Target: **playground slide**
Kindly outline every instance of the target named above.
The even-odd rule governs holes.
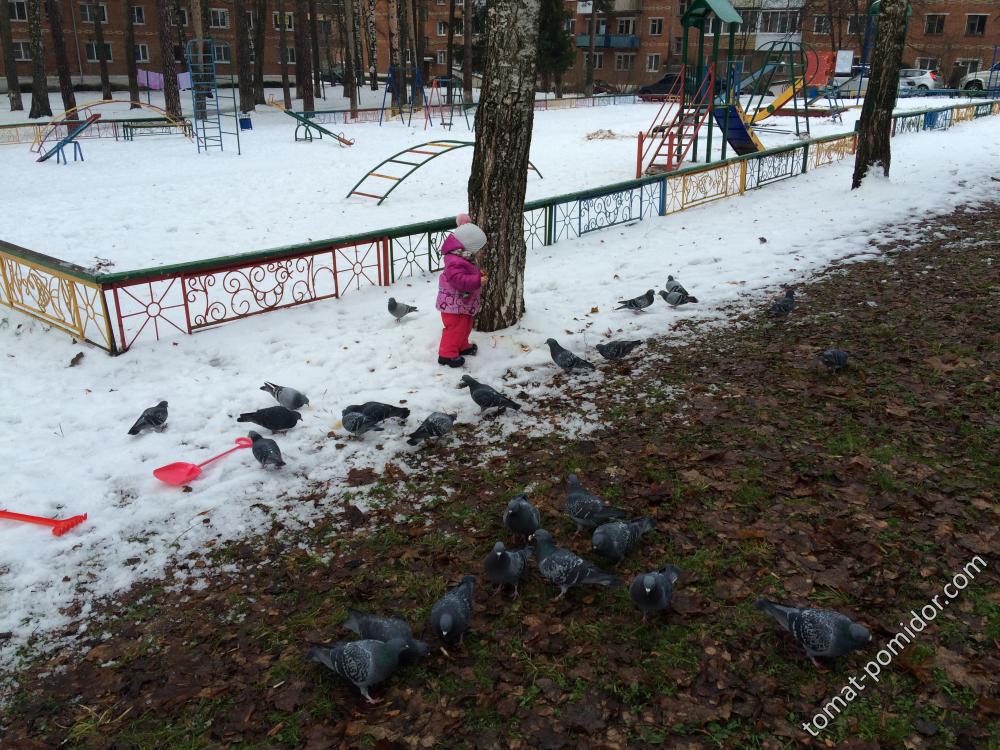
[[[753,117],[751,122],[755,124],[769,118],[777,110],[781,108],[798,93],[804,90],[805,86],[805,81],[804,77],[799,77],[794,80],[791,85],[779,93],[772,102],[765,107],[760,109]]]
[[[742,80],[740,84],[740,92],[742,93],[752,88],[755,83],[763,76],[776,67],[776,64],[766,64],[756,71],[752,73]]]
[[[99,119],[102,117],[99,113],[91,115],[77,127],[70,132],[58,142],[48,151],[41,155],[36,161],[39,162],[45,162],[54,155],[61,149],[72,142]]]
[[[735,152],[739,155],[743,155],[765,150],[764,146],[754,132],[747,116],[740,105],[737,104],[731,107],[717,108],[713,110],[714,119],[718,125],[724,132],[727,140]]]
[[[353,145],[354,140],[348,139],[327,129],[321,125],[305,117],[298,113],[282,108],[280,111],[298,121],[304,126],[315,129],[321,133],[329,136],[338,141],[341,145],[348,146]]]

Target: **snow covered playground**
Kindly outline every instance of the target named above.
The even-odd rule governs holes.
[[[431,411],[451,412],[468,421],[476,409],[433,355],[440,326],[434,307],[439,246],[465,205],[472,149],[427,146],[444,140],[473,141],[460,117],[449,130],[423,120],[324,124],[352,145],[327,137],[302,140],[303,124],[277,108],[259,106],[236,148],[200,153],[181,127],[130,133],[113,120],[157,116],[156,111],[129,112],[127,104],[93,108],[102,137],[80,138],[84,161],[36,163],[31,127],[0,129],[0,168],[7,219],[0,232],[2,377],[8,438],[0,446],[5,471],[0,508],[58,519],[87,513],[87,520],[56,539],[37,526],[0,521],[0,631],[14,634],[0,649],[0,661],[8,662],[31,635],[67,623],[67,605],[120,591],[139,578],[158,575],[170,559],[266,528],[272,513],[320,483],[342,479],[355,465],[378,466],[407,445],[390,429],[378,439],[339,442],[341,408],[372,399],[407,406],[419,421]],[[603,106],[542,102],[535,116],[524,228],[529,250],[525,293],[527,314],[516,328],[480,338],[475,376],[536,397],[552,393],[548,336],[581,355],[609,336],[665,335],[678,318],[723,319],[725,307],[759,297],[836,259],[867,253],[871,237],[905,234],[909,222],[994,193],[1000,165],[1000,101],[901,98],[895,119],[892,178],[870,178],[860,190],[849,190],[857,108],[846,108],[840,121],[813,117],[808,139],[796,135],[788,117],[771,118],[777,130],[758,134],[766,150],[636,178],[638,133],[653,137],[660,104],[613,97]],[[265,380],[294,386],[310,396],[301,426],[279,439],[287,467],[280,473],[262,471],[245,450],[220,461],[186,491],[157,482],[152,470],[171,461],[203,461],[247,434],[235,415],[274,403],[260,388]],[[402,181],[384,202],[350,193],[358,181],[389,156],[446,150]],[[662,283],[669,272],[681,278],[702,304],[678,309],[660,305],[644,316],[614,311],[614,302]],[[125,433],[143,408],[168,400],[169,429],[133,437]],[[496,430],[552,429],[524,413],[499,418]],[[419,309],[398,324],[385,310],[390,295]],[[585,403],[564,430],[590,430]],[[307,524],[313,507],[303,503],[293,512]],[[718,130],[712,154],[721,157]]]

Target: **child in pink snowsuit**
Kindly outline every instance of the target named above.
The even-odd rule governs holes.
[[[479,227],[471,223],[467,215],[458,216],[459,225],[445,240],[441,248],[444,264],[444,268],[439,278],[439,289],[435,307],[440,311],[444,328],[439,347],[439,364],[458,368],[464,364],[464,357],[477,354],[477,346],[469,342],[475,314],[480,310],[481,287],[488,277],[474,263],[474,255],[486,245],[486,236]]]

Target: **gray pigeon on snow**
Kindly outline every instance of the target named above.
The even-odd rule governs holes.
[[[675,291],[682,293],[685,297],[690,297],[692,302],[698,302],[688,292],[684,286],[671,275],[668,275],[668,279],[665,285],[665,290],[668,294]]]
[[[605,360],[614,361],[621,360],[637,347],[642,344],[642,340],[618,340],[605,343],[596,344],[596,348]]]
[[[594,552],[611,561],[612,564],[618,564],[636,545],[642,535],[654,528],[654,522],[648,516],[628,521],[614,521],[602,524],[595,529],[592,536],[592,547]]]
[[[787,317],[794,307],[795,303],[795,293],[793,288],[789,288],[783,297],[773,300],[769,310],[770,315],[774,317]]]
[[[248,436],[252,441],[252,454],[264,468],[271,466],[278,468],[285,466],[280,450],[277,444],[274,440],[262,437],[260,434],[254,431],[249,431]]]
[[[618,301],[619,307],[615,308],[616,310],[625,309],[631,310],[635,312],[639,312],[652,304],[655,298],[653,289],[649,289],[646,293],[637,297],[631,299]]]
[[[381,431],[385,428],[378,426],[378,421],[372,417],[360,412],[348,412],[342,416],[342,422],[344,429],[356,436],[361,436],[370,431]]]
[[[577,525],[577,533],[586,527],[595,527],[602,523],[627,517],[627,512],[605,504],[599,497],[591,494],[582,488],[576,475],[571,473],[567,479],[567,492],[565,504],[565,511]]]
[[[236,421],[241,422],[251,422],[259,425],[274,432],[282,432],[293,428],[302,417],[298,411],[294,411],[282,406],[274,406],[240,414]]]
[[[350,405],[342,410],[342,417],[352,413],[357,413],[361,414],[371,421],[376,423],[381,422],[389,418],[397,417],[404,422],[409,417],[410,413],[409,409],[379,402],[365,402],[364,404],[358,405]]]
[[[847,352],[837,349],[829,349],[815,355],[831,372],[837,372],[847,366],[849,357]]]
[[[274,397],[281,406],[291,410],[297,410],[309,404],[309,399],[302,393],[296,389],[289,387],[281,386],[265,381],[265,385],[260,388]]]
[[[595,365],[579,357],[561,346],[555,339],[549,338],[546,341],[550,349],[550,354],[554,362],[562,369],[568,373],[578,368],[595,370]]]
[[[502,517],[503,525],[516,535],[527,537],[540,527],[540,513],[530,502],[526,494],[521,493],[509,501]]]
[[[845,654],[871,641],[871,633],[867,628],[854,622],[847,616],[833,610],[808,608],[802,609],[781,605],[761,598],[754,604],[758,609],[771,615],[786,631],[790,632],[815,665],[820,666],[815,657],[834,658]]]
[[[395,318],[397,323],[408,314],[417,310],[418,308],[407,304],[398,302],[391,296],[388,301],[388,312]]]
[[[689,295],[682,291],[675,290],[668,292],[660,291],[659,294],[666,303],[674,307],[689,303],[697,303],[697,299]]]
[[[519,549],[507,550],[502,542],[496,541],[493,550],[484,558],[484,568],[487,579],[498,586],[497,592],[504,586],[510,586],[514,588],[513,598],[517,598],[519,581],[527,570],[528,561],[533,553],[531,548],[527,547]]]
[[[491,387],[480,383],[468,375],[463,375],[459,387],[463,388],[468,387],[472,398],[476,404],[480,406],[482,411],[492,408],[502,410],[509,408],[520,410],[520,405]]]
[[[354,632],[363,639],[369,639],[387,642],[395,638],[400,638],[406,643],[407,649],[402,653],[403,660],[426,656],[429,652],[429,646],[424,642],[413,637],[412,630],[407,622],[399,618],[368,614],[352,608],[347,608],[348,617],[341,626]]]
[[[629,593],[632,601],[643,613],[643,621],[646,622],[647,613],[666,610],[669,605],[673,592],[673,585],[680,577],[680,570],[673,566],[669,565],[659,570],[637,575],[633,580],[630,586]]]
[[[358,687],[367,702],[373,704],[381,701],[369,695],[369,688],[388,679],[398,666],[400,655],[408,648],[405,639],[396,637],[387,642],[371,639],[348,642],[343,641],[328,645],[317,645],[310,648],[306,655],[307,660],[321,663],[338,675],[346,679]]]
[[[161,401],[155,406],[145,409],[127,433],[130,435],[136,435],[146,428],[152,428],[160,431],[164,428],[168,415],[168,401]]]
[[[446,646],[461,645],[465,633],[469,627],[472,611],[472,598],[475,586],[475,576],[468,575],[464,577],[459,585],[449,591],[439,600],[434,605],[431,612],[431,625],[434,632]]]
[[[454,422],[457,418],[457,414],[448,414],[440,412],[432,412],[416,430],[408,436],[407,444],[412,445],[417,445],[422,441],[434,437],[440,437],[447,433],[452,429]]]
[[[536,543],[535,547],[539,570],[543,577],[560,587],[560,593],[555,599],[562,598],[572,585],[593,584],[605,586],[618,586],[623,585],[622,579],[606,572],[568,550],[556,547],[552,536],[546,529],[539,529],[531,536]]]

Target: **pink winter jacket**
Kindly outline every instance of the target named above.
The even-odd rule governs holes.
[[[444,269],[439,278],[439,289],[435,307],[442,312],[467,315],[474,315],[480,311],[481,280],[480,269],[472,262],[455,253],[456,250],[463,249],[461,242],[453,235],[449,235],[443,244],[441,250],[444,262]]]

